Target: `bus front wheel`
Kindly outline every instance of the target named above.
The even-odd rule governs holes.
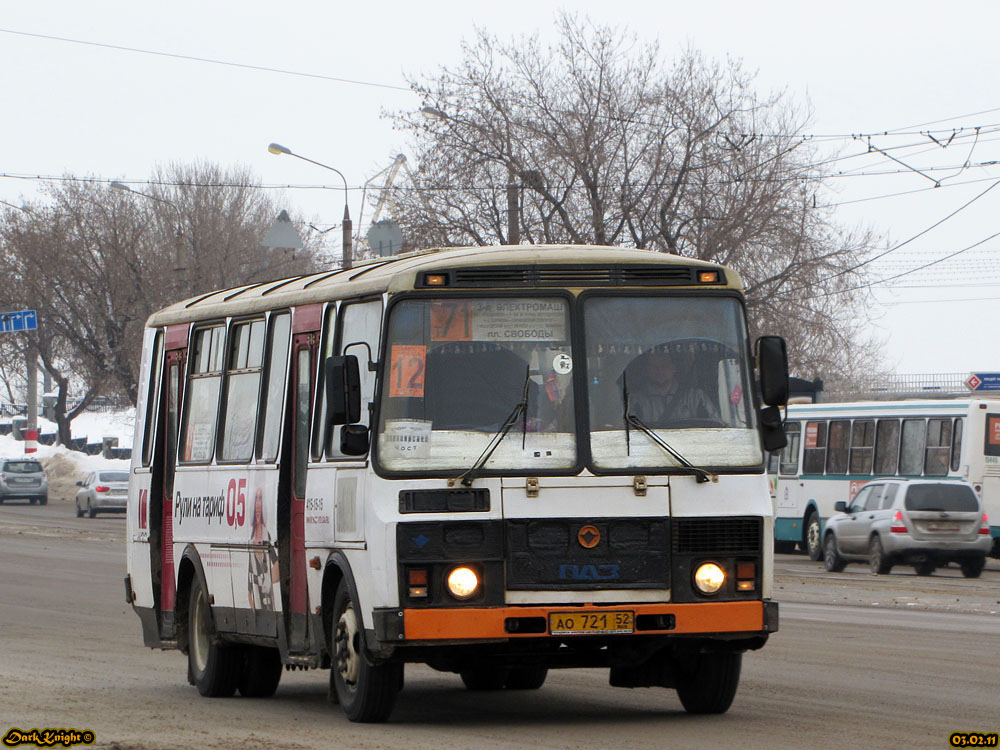
[[[350,721],[371,723],[385,721],[391,714],[402,679],[402,663],[371,664],[364,651],[364,634],[360,613],[351,595],[346,580],[341,580],[334,599],[333,624],[330,650],[333,657],[331,672],[331,690]]]
[[[739,685],[742,659],[742,654],[738,652],[708,652],[698,654],[693,664],[680,675],[676,683],[678,696],[684,708],[688,713],[699,714],[717,714],[726,712],[731,706]]]
[[[820,534],[821,532],[820,520],[818,515],[815,510],[811,510],[806,518],[805,527],[805,541],[806,551],[811,561],[819,561],[822,557],[823,553]]]
[[[234,694],[239,680],[242,654],[238,646],[221,643],[216,634],[207,595],[201,583],[196,579],[192,584],[188,612],[188,663],[190,679],[201,695],[209,697],[228,697]]]

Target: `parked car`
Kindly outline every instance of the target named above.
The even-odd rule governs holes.
[[[973,578],[980,576],[992,544],[988,519],[971,484],[961,481],[935,480],[876,480],[865,485],[849,504],[839,500],[834,506],[839,513],[828,520],[823,537],[824,564],[827,571],[839,572],[851,561],[867,561],[873,574],[888,574],[895,564],[911,564],[919,575],[931,575],[938,566],[951,562],[959,563],[964,577]]]
[[[76,507],[76,516],[81,517],[85,514],[94,519],[98,512],[125,512],[127,503],[129,472],[119,471],[101,471],[91,472],[85,480],[77,482],[78,490],[75,501]]]
[[[41,463],[34,459],[0,459],[0,503],[12,499],[26,499],[32,504],[37,502],[43,505],[48,503],[48,480]]]

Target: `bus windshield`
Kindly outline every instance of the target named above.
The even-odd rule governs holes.
[[[515,423],[488,458],[484,470],[547,471],[573,468],[577,463],[569,306],[566,299],[558,296],[408,299],[392,307],[385,350],[388,359],[381,403],[378,446],[380,464],[389,471],[468,470],[475,463],[519,404],[526,402]]]
[[[649,468],[666,469],[680,465],[649,433],[629,427],[628,422],[646,428],[689,463],[701,467],[747,467],[761,464],[762,454],[754,423],[742,306],[733,297],[649,296],[593,296],[586,298],[583,304],[592,462],[600,470]]]

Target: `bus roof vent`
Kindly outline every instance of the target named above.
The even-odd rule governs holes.
[[[447,286],[462,288],[501,287],[590,286],[666,286],[689,285],[697,283],[696,269],[689,266],[661,264],[653,265],[630,264],[613,266],[582,264],[572,265],[492,266],[456,269],[450,272],[451,277]],[[719,270],[719,283],[725,284],[724,274]]]

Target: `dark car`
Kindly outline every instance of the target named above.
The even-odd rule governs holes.
[[[94,518],[98,512],[125,512],[127,503],[129,475],[127,471],[100,471],[90,473],[84,481],[77,482],[78,490],[75,501],[77,517],[82,517],[85,513],[89,518]]]
[[[0,459],[0,503],[12,499],[22,499],[27,500],[32,504],[37,502],[43,505],[48,503],[48,484],[47,477],[40,462],[34,459]]]
[[[887,574],[895,564],[911,564],[919,575],[931,575],[938,566],[953,562],[958,563],[965,577],[978,577],[984,568],[986,557],[992,546],[988,519],[971,484],[955,480],[893,480],[874,480],[864,486],[849,504],[839,500],[834,506],[839,513],[828,520],[823,537],[824,565],[829,572],[839,572],[851,561],[867,561],[873,574]]]

